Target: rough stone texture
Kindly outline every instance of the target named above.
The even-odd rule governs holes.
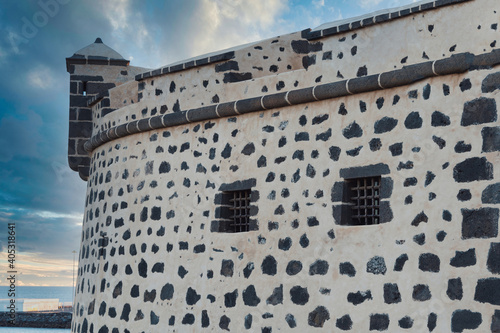
[[[462,223],[462,238],[466,239],[473,238],[490,238],[498,236],[498,230],[499,208],[482,208],[475,210],[465,209],[461,209],[463,218]]]
[[[475,289],[474,300],[483,303],[489,303],[495,305],[500,305],[500,278],[487,278],[485,279],[479,279]]]
[[[463,332],[466,328],[467,330],[476,329],[482,322],[482,318],[481,313],[477,312],[473,312],[469,310],[457,310],[453,312],[451,322],[451,330],[454,332]]]
[[[89,123],[82,128],[69,127],[83,137],[70,137],[68,155],[83,154],[85,160],[70,163],[89,165],[75,303],[73,331],[122,331],[125,326],[130,332],[197,331],[360,331],[374,330],[451,332],[453,310],[479,311],[484,321],[475,331],[488,331],[495,301],[494,292],[482,292],[485,287],[496,291],[497,265],[498,221],[498,120],[494,121],[499,100],[495,82],[499,67],[493,24],[499,24],[500,4],[495,0],[426,2],[396,12],[398,19],[382,14],[338,26],[342,29],[307,41],[300,32],[260,41],[141,74],[136,81],[106,65],[72,64],[75,77],[70,78],[70,95],[81,94],[80,81],[108,84],[110,73],[117,73],[120,84],[102,86],[108,95],[88,106],[83,98],[73,98],[69,122]],[[380,225],[349,225],[351,198],[343,186],[353,178],[381,176]],[[229,192],[250,189],[250,232],[225,232],[230,225]],[[446,300],[452,308],[433,309],[439,300]],[[416,15],[423,7],[445,6]],[[471,295],[477,283],[476,301]],[[84,135],[93,135],[90,144]]]
[[[497,111],[496,100],[489,98],[482,97],[477,99],[470,101],[464,104],[461,122],[461,126],[479,125],[479,124],[495,122],[497,119]]]

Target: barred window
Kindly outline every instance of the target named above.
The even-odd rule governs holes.
[[[259,197],[259,192],[253,189],[256,183],[255,178],[242,181],[238,181],[228,184],[222,184],[218,191],[220,191],[215,197],[215,220],[211,222],[211,232],[237,233],[258,230],[258,225],[255,217],[258,211],[256,203]]]
[[[379,224],[380,218],[380,192],[381,176],[376,177],[371,177],[359,178],[347,180],[349,191],[349,196],[351,204],[351,225],[366,225]]]

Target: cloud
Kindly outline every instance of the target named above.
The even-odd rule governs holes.
[[[320,8],[325,6],[325,0],[313,0],[312,3],[316,8]]]
[[[52,88],[54,84],[54,80],[53,75],[50,68],[46,66],[41,65],[27,73],[27,78],[30,85],[35,88],[45,90]]]

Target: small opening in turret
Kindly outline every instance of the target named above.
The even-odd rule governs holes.
[[[84,81],[82,83],[82,92],[83,96],[86,96],[87,94],[87,83],[88,82]]]

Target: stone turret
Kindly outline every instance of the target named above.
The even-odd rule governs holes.
[[[68,156],[69,167],[78,172],[83,181],[88,179],[90,158],[84,148],[84,143],[92,136],[92,120],[94,116],[92,112],[92,104],[103,97],[108,95],[108,90],[125,82],[133,80],[135,72],[129,65],[129,60],[124,59],[122,55],[103,43],[100,37],[95,42],[81,49],[66,60],[67,71],[70,75],[70,92],[69,127]],[[109,106],[109,99],[101,102],[105,112],[113,111]]]

